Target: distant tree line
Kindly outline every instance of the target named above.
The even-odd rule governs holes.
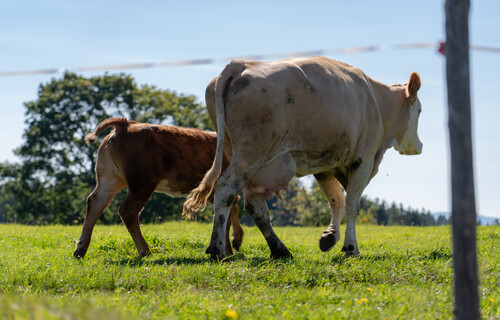
[[[180,94],[146,85],[138,86],[130,76],[124,74],[99,76],[88,78],[68,72],[61,78],[40,85],[37,100],[25,103],[25,128],[22,145],[14,151],[21,163],[0,163],[0,223],[43,224],[80,224],[85,216],[86,198],[96,185],[94,169],[99,142],[88,145],[84,143],[84,136],[95,129],[98,123],[110,117],[123,117],[141,122],[169,124],[207,129],[213,128],[204,106],[193,96]],[[290,184],[290,193],[280,200],[275,197],[268,202],[273,224],[280,226],[325,226],[329,224],[331,215],[326,201],[318,186],[304,188],[298,179],[293,179]],[[388,225],[409,225],[420,226],[448,224],[449,220],[443,216],[435,220],[429,211],[408,208],[376,199],[372,200],[362,197],[357,223]],[[163,194],[154,193],[141,215],[141,223],[181,219],[183,198],[173,198]],[[101,223],[112,224],[121,222],[116,210],[126,194],[123,190],[118,194],[100,219]],[[200,221],[211,221],[213,212],[209,207],[197,216]],[[252,222],[240,204],[243,221]]]
[[[311,188],[305,188],[299,180],[293,179],[289,186],[290,193],[286,195],[282,192],[283,201],[275,197],[267,202],[270,209],[273,225],[316,226],[324,226],[330,223],[331,214],[327,202],[322,193],[318,185],[314,182]],[[444,216],[439,216],[436,220],[429,210],[406,208],[401,204],[392,203],[388,204],[386,201],[377,199],[373,200],[368,199],[366,196],[362,196],[360,203],[360,208],[356,223],[365,224],[389,225],[428,226],[450,224],[450,219]]]

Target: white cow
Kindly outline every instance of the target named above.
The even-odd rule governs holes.
[[[285,188],[292,177],[313,174],[330,205],[332,216],[331,223],[320,239],[320,249],[328,252],[340,238],[339,225],[346,211],[347,223],[343,250],[348,255],[359,255],[355,229],[355,222],[362,192],[375,174],[386,150],[393,147],[403,155],[421,154],[422,146],[417,134],[418,119],[422,108],[416,94],[421,84],[418,73],[412,72],[408,84],[387,86],[370,78],[360,70],[347,64],[323,57],[306,58],[294,58],[268,62],[233,61],[226,66],[220,75],[208,85],[206,95],[207,108],[218,129],[218,139],[216,156],[213,164],[198,187],[194,189],[184,205],[184,213],[189,215],[203,207],[215,184],[215,210],[213,231],[210,244],[206,251],[214,258],[223,259],[225,255],[224,244],[225,227],[232,204],[240,191],[245,195],[245,209],[252,217],[267,241],[273,258],[291,257],[289,251],[272,229],[265,199],[266,195]],[[220,176],[223,150],[232,163]],[[344,198],[339,181],[345,188],[347,194]]]

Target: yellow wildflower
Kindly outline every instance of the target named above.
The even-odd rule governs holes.
[[[225,315],[226,318],[231,319],[237,319],[238,317],[238,315],[236,311],[229,309],[230,310],[226,310]]]

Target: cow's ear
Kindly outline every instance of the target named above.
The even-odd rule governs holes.
[[[407,88],[407,98],[414,102],[415,99],[416,101],[416,96],[419,89],[420,89],[421,83],[420,77],[418,73],[414,71],[413,71],[410,76],[409,83],[408,81]]]

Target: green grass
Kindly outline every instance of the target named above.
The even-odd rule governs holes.
[[[145,225],[143,231],[154,253],[143,259],[137,257],[134,245],[124,226],[97,226],[86,258],[80,261],[73,258],[72,253],[82,226],[56,226],[34,227],[15,225],[0,225],[0,319],[157,319],[171,318],[186,319],[230,319],[235,317],[243,319],[449,319],[453,317],[453,264],[449,227],[398,227],[358,226],[357,230],[361,256],[357,258],[344,258],[338,243],[331,252],[323,253],[319,250],[318,241],[323,228],[274,228],[294,256],[294,260],[276,261],[269,259],[270,251],[258,229],[246,227],[242,250],[222,264],[212,262],[204,252],[210,237],[211,225],[191,222],[172,222],[159,225]],[[487,319],[500,319],[500,227],[478,227],[478,252],[481,284],[480,291],[482,318]]]

